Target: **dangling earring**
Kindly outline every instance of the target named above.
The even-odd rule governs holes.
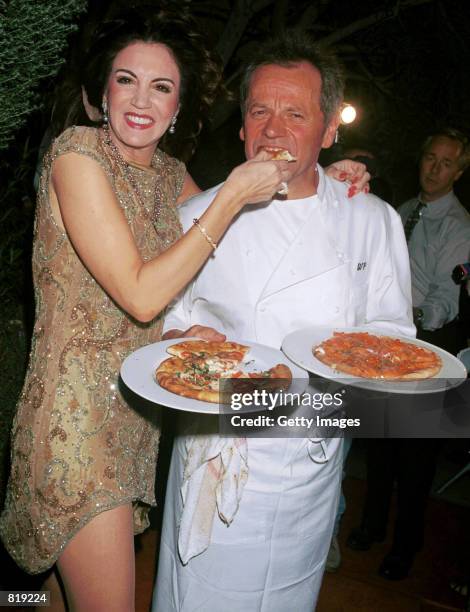
[[[171,120],[170,126],[168,131],[169,131],[170,134],[174,134],[175,132],[175,127],[177,120],[177,115],[174,115]]]
[[[337,129],[335,133],[334,144],[337,144],[339,141],[339,130]]]
[[[102,118],[104,125],[107,125],[109,120],[107,102],[105,98],[103,98],[102,107]]]

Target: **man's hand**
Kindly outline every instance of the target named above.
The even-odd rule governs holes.
[[[328,176],[339,181],[346,181],[351,183],[348,192],[348,197],[352,197],[360,192],[368,193],[370,189],[369,182],[371,180],[371,176],[367,170],[365,164],[346,159],[338,161],[326,167],[325,172]]]
[[[417,328],[421,328],[423,321],[424,313],[422,309],[418,307],[413,307],[413,321],[415,325]]]
[[[195,337],[210,341],[222,342],[226,340],[226,336],[213,328],[199,325],[194,325],[184,331],[176,329],[169,330],[162,336],[162,340],[184,337]]]

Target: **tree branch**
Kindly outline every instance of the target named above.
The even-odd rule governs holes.
[[[432,2],[434,0],[404,0],[401,2],[398,0],[394,9],[385,10],[379,11],[367,17],[357,20],[321,39],[320,42],[326,45],[332,45],[338,41],[348,37],[357,32],[391,19],[396,18],[400,12],[408,8]]]
[[[223,62],[224,67],[227,65],[245,30],[248,23],[253,15],[257,12],[263,9],[275,0],[237,0],[234,8],[230,15],[223,33],[217,45],[216,49]]]
[[[317,20],[320,15],[328,6],[331,2],[331,0],[318,0],[313,4],[312,4],[305,10],[300,19],[297,25],[298,29],[304,30],[312,27],[312,26]]]

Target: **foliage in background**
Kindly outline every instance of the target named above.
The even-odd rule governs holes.
[[[86,0],[45,0],[32,2],[28,0],[0,0],[0,149],[5,149],[18,128],[24,123],[31,112],[41,106],[42,100],[38,87],[44,79],[55,75],[62,63],[68,35],[78,27],[74,21],[87,5]]]
[[[36,112],[44,106],[47,80],[55,76],[64,60],[68,37],[77,27],[77,16],[86,8],[87,0],[11,0],[7,2],[0,0],[0,149],[9,149],[0,162],[2,178],[0,185],[0,356],[3,365],[0,388],[0,503],[4,487],[9,431],[17,397],[22,386],[33,307],[29,280],[31,232],[35,196],[32,181],[37,160],[37,152],[40,139],[41,119]],[[29,121],[28,129],[20,129]]]
[[[30,261],[32,226],[35,196],[32,179],[37,157],[37,147],[31,134],[24,129],[18,133],[17,146],[10,146],[8,157],[4,156],[0,161],[0,170],[3,179],[0,183],[0,270],[0,359],[3,364],[0,380],[0,506],[5,483],[7,454],[9,432],[17,398],[22,385],[27,356],[28,338],[31,328],[34,308],[31,289],[30,272]]]

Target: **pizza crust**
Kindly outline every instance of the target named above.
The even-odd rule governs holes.
[[[237,343],[228,341],[224,342],[220,342],[200,340],[188,340],[169,346],[167,352],[173,355],[184,358],[196,355],[202,356],[213,355],[228,359],[237,359],[241,362],[245,356],[249,351],[250,347]]]

